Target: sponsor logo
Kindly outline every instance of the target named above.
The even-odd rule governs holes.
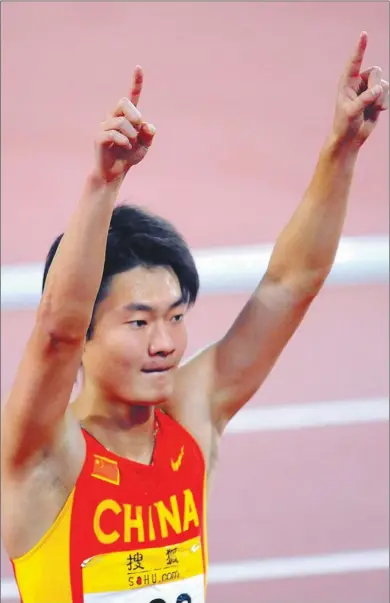
[[[176,460],[171,460],[171,466],[173,471],[176,472],[178,471],[181,465],[184,455],[184,447],[183,445],[178,456]]]

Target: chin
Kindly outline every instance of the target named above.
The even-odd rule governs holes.
[[[166,388],[162,391],[158,392],[154,392],[148,399],[148,403],[152,405],[158,405],[166,403],[172,396],[173,392],[173,388]]]
[[[127,398],[132,404],[136,404],[150,406],[157,406],[165,403],[172,397],[173,393],[173,387],[168,386],[163,388],[146,388],[138,392],[134,392],[135,395],[131,395]]]
[[[169,399],[169,397],[161,396],[153,399],[149,398],[147,400],[143,399],[138,401],[132,401],[131,403],[132,405],[136,405],[148,407],[157,407],[163,405],[167,403]]]

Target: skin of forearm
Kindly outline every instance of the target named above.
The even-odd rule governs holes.
[[[345,145],[330,137],[322,148],[314,174],[300,204],[291,219],[278,238],[266,273],[272,280],[281,281],[299,294],[315,295],[323,284],[333,264],[345,219],[350,188],[358,154],[358,149],[352,145]]]
[[[109,224],[122,180],[119,179],[109,183],[103,181],[92,172],[87,178],[81,198],[61,241],[49,271],[38,313],[46,328],[56,340],[76,340],[83,339],[88,328],[103,272]]]

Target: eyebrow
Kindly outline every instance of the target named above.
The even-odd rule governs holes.
[[[124,308],[125,310],[135,312],[155,312],[156,308],[147,304],[141,303],[128,303]],[[169,306],[169,310],[173,309],[185,303],[183,296],[175,301]]]

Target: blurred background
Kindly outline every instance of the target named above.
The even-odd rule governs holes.
[[[41,266],[53,238],[66,227],[93,159],[93,138],[99,122],[128,90],[135,64],[145,69],[145,86],[140,109],[158,129],[154,146],[146,161],[127,180],[120,199],[146,206],[175,222],[201,260],[204,277],[201,297],[189,319],[189,354],[224,334],[262,273],[268,249],[300,200],[312,174],[322,144],[330,128],[338,79],[362,29],[370,34],[365,66],[379,64],[388,79],[389,7],[388,2],[258,3],[252,2],[6,3],[2,3],[1,110],[2,115],[1,248],[2,280],[1,341],[1,399],[7,394],[33,323],[39,291]],[[361,153],[352,189],[343,245],[334,273],[264,386],[225,435],[217,476],[210,493],[209,512],[210,578],[209,603],[384,603],[389,601],[388,576],[388,330],[388,234],[389,176],[388,115],[382,115],[381,123]],[[2,553],[1,590],[4,603],[18,600],[9,563]],[[242,264],[227,261],[227,251]]]

